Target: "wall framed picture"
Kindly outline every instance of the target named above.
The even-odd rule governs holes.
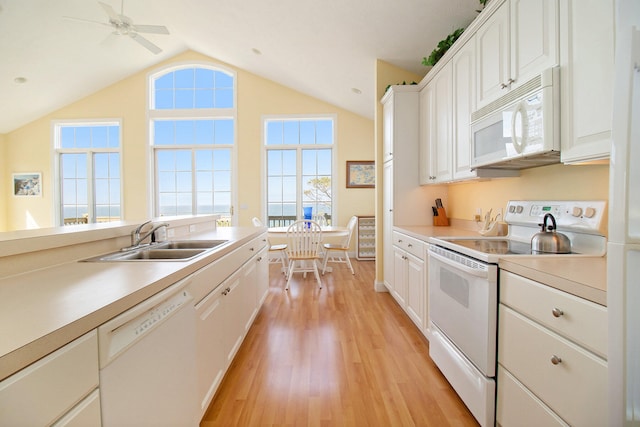
[[[14,197],[42,197],[42,177],[41,173],[33,172],[26,172],[24,173],[16,173],[12,174],[13,186],[13,193]]]
[[[346,186],[348,188],[375,188],[375,161],[347,161],[346,164],[347,171]]]

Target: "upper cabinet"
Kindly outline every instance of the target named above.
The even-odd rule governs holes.
[[[473,39],[462,47],[451,60],[452,75],[453,119],[453,179],[457,180],[476,177],[476,172],[470,169],[471,157],[470,115],[475,109],[475,80],[476,76],[475,67],[475,44]]]
[[[452,87],[451,64],[447,63],[445,67],[430,82],[421,95],[421,129],[420,142],[423,161],[421,165],[420,184],[428,184],[445,182],[452,180],[452,135],[453,131],[452,122],[453,118],[452,101]]]
[[[558,0],[510,0],[503,3],[486,21],[477,31],[475,38],[477,49],[477,108],[481,108],[513,89],[518,87],[543,70],[559,64],[558,11]]]
[[[609,158],[611,147],[611,137],[614,69],[614,7],[613,0],[566,0],[561,3],[560,14],[562,23],[560,32],[561,52],[561,161],[568,163],[605,159]]]

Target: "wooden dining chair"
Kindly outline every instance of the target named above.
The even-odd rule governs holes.
[[[321,243],[322,235],[322,231],[320,226],[317,222],[310,220],[298,220],[289,226],[287,233],[287,254],[289,261],[289,268],[285,290],[289,290],[289,285],[293,274],[299,272],[303,273],[306,278],[306,273],[313,272],[320,288],[322,288],[322,283],[320,279],[317,263],[318,255],[318,250]]]
[[[348,252],[353,233],[357,223],[357,216],[352,216],[349,221],[347,227],[347,234],[340,243],[326,243],[323,245],[324,251],[322,274],[325,274],[327,263],[330,260],[335,263],[346,263],[353,274],[355,273],[349,258]]]
[[[269,263],[276,263],[280,262],[282,265],[282,271],[286,278],[287,276],[289,267],[289,263],[286,251],[287,247],[287,244],[272,244],[267,237],[267,243],[269,247],[268,252],[271,254],[276,254],[276,256],[274,257],[269,256]],[[253,225],[256,227],[262,227],[264,226],[262,222],[259,218],[255,217],[252,220]]]

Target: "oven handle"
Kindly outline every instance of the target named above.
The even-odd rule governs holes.
[[[432,251],[429,251],[429,256],[434,258],[436,260],[443,263],[462,271],[468,274],[478,277],[484,278],[488,278],[489,274],[487,270],[482,270],[469,267],[461,263],[456,262],[445,257]]]

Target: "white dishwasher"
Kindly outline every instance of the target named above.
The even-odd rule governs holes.
[[[197,382],[195,362],[195,312],[192,302],[193,298],[186,288],[190,281],[188,277],[146,300],[98,328],[100,363],[100,390],[103,427],[116,426],[198,426]]]

